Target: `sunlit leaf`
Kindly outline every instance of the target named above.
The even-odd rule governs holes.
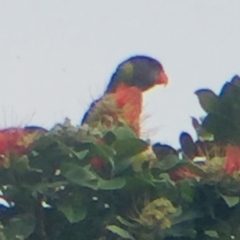
[[[84,159],[89,152],[89,150],[85,150],[78,152],[74,152],[75,156],[78,156],[76,157],[80,160]]]
[[[222,197],[226,203],[229,207],[232,207],[238,204],[240,199],[239,197],[235,196],[229,196],[223,195],[221,194]]]
[[[129,239],[134,240],[134,239],[130,234],[130,233],[123,229],[115,225],[109,225],[105,228],[107,229],[113,233],[118,235],[119,236],[124,239]]]
[[[113,132],[116,137],[116,139],[121,140],[127,139],[130,138],[138,138],[137,136],[129,127],[125,126],[120,126],[116,128],[113,131]]]
[[[175,182],[171,180],[173,179],[170,178],[170,175],[167,173],[163,173],[158,176],[164,180],[164,181],[169,183],[174,186],[175,186]]]
[[[121,140],[116,140],[113,145],[113,147],[115,150],[117,154],[118,158],[128,158],[132,157],[137,154],[147,149],[148,145],[146,142],[140,139],[132,138],[127,138],[129,139]]]
[[[206,235],[212,238],[219,238],[219,234],[214,230],[208,230],[204,231],[205,234]]]

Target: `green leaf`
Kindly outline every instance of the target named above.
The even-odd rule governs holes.
[[[128,227],[135,228],[136,228],[140,225],[132,223],[131,223],[122,217],[121,216],[117,216],[116,219],[122,224]]]
[[[218,96],[212,91],[208,89],[199,89],[201,90],[197,90],[195,93],[198,97],[201,107],[208,113],[217,113],[219,110],[220,103],[219,102]]]
[[[239,92],[240,94],[240,89],[237,85],[235,81],[231,81],[233,82],[226,82],[222,88],[219,96],[221,101],[221,105],[222,103],[224,107],[223,109],[227,110],[226,107],[231,107],[235,103],[239,103],[240,99]],[[229,112],[228,110],[227,112]]]
[[[113,147],[117,153],[117,157],[121,159],[124,158],[129,158],[134,156],[143,151],[147,149],[148,145],[146,142],[140,139],[132,138],[127,138],[129,139],[121,140],[116,140],[113,145]]]
[[[77,156],[78,159],[81,160],[85,158],[89,152],[89,150],[85,150],[78,152],[74,152],[74,155]]]
[[[163,179],[160,181],[163,181],[167,183],[169,183],[174,186],[176,185],[174,181],[173,181],[168,173],[163,173],[159,175],[160,179]]]
[[[175,212],[171,214],[171,218],[175,218],[181,216],[183,212],[183,210],[181,206],[177,207]]]
[[[34,151],[31,152],[34,157],[38,156],[40,154],[38,152]]]
[[[2,232],[0,232],[0,240],[6,240],[6,238]]]
[[[119,178],[110,179],[110,180],[99,179],[98,184],[98,189],[107,190],[111,190],[120,189],[124,187],[126,183],[126,182],[125,178],[123,178],[119,177]]]
[[[169,154],[171,155],[167,155],[161,162],[160,160],[156,166],[162,170],[165,171],[172,169],[177,166],[177,165],[182,163],[182,164],[184,163],[183,160],[179,160],[179,158],[175,155]]]
[[[202,141],[212,141],[214,138],[213,134],[209,133],[206,129],[205,130],[201,124],[200,126],[200,124],[196,118],[192,117],[192,125],[194,128],[197,134],[199,139]]]
[[[80,203],[76,205],[72,204],[70,204],[67,202],[60,202],[62,203],[58,204],[58,209],[63,213],[70,223],[75,223],[81,221],[85,218],[87,214],[87,210],[85,206],[81,205]]]
[[[191,181],[190,179],[185,179],[181,180],[178,184],[178,185],[180,192],[181,197],[186,201],[191,203],[192,201],[193,203],[195,191]]]
[[[66,177],[67,179],[73,183],[83,186],[89,187],[95,189],[96,189],[97,185],[97,180],[98,180],[95,174],[88,170],[77,165],[68,163],[63,163],[60,168],[62,175]]]
[[[113,157],[114,159],[115,153],[114,149],[104,144],[90,143],[88,142],[81,145],[85,148],[89,150],[89,154],[93,157],[99,157],[110,163],[113,167],[114,166]]]
[[[219,234],[214,230],[208,230],[204,231],[205,234],[206,235],[212,238],[219,238]]]
[[[57,146],[58,146],[59,143],[57,139],[52,136],[48,135],[45,135],[43,136],[36,141],[34,143],[34,148],[33,150],[38,152],[42,150],[45,150],[50,147]]]
[[[231,79],[231,83],[237,86],[238,87],[240,87],[240,77],[237,75],[236,75]]]
[[[96,156],[100,157],[104,159],[109,162],[113,167],[114,165],[113,158],[115,155],[115,154],[114,150],[110,147],[106,145],[102,144],[95,144],[95,150]]]
[[[168,237],[169,235],[171,240],[172,238],[170,237],[173,237],[174,240],[176,236],[176,239],[196,239],[197,233],[197,231],[193,229],[191,225],[190,226],[186,223],[187,224],[183,223],[185,224],[180,224],[172,226],[170,229],[166,229],[165,232]]]
[[[185,210],[187,209],[183,210],[181,215],[177,216],[172,220],[172,224],[174,225],[185,222],[192,221],[196,219],[201,218],[203,217],[203,213],[197,210]]]
[[[74,154],[74,153],[71,148],[68,147],[62,143],[57,142],[59,143],[55,145],[52,145],[46,149],[44,149],[38,150],[39,155],[35,156],[29,156],[30,161],[29,163],[30,167],[37,169],[42,170],[43,174],[44,177],[48,177],[52,176],[62,163],[67,162],[72,160],[71,153]]]
[[[229,207],[232,207],[238,204],[240,199],[239,197],[235,196],[229,196],[223,195],[221,194],[222,197],[226,203]]]
[[[108,230],[124,239],[129,239],[134,240],[134,238],[125,230],[115,225],[109,225],[105,228]]]
[[[138,138],[136,134],[132,131],[132,129],[126,126],[120,126],[118,127],[112,131],[116,137],[118,141],[119,140],[124,140],[130,138]]]
[[[1,223],[0,228],[0,240],[7,240],[2,230],[3,230],[3,227]]]
[[[130,194],[133,194],[133,192],[143,191],[150,188],[149,187],[155,186],[153,182],[154,180],[152,176],[143,176],[141,173],[141,176],[133,177],[127,177],[126,180],[126,185],[124,186],[124,190]]]
[[[239,217],[238,215],[240,214],[236,213],[237,216],[236,217],[234,221],[232,217],[231,215],[231,218],[232,220],[229,221],[229,219],[225,219],[225,221],[222,219],[217,220],[212,229],[209,230],[212,231],[216,231],[220,239],[230,239],[232,238],[230,237],[235,235],[236,238],[234,239],[239,239],[236,236],[236,232],[235,231],[232,223],[235,221],[236,222],[238,222]],[[213,235],[215,235],[214,232]],[[239,231],[238,229],[237,231]],[[237,235],[238,237],[238,233]]]
[[[15,172],[22,174],[26,172],[29,168],[29,160],[27,156],[25,155],[24,155],[15,161],[13,163],[11,167]]]
[[[204,129],[212,134],[213,134],[215,140],[217,140],[225,143],[229,143],[229,141],[234,135],[236,132],[239,136],[239,133],[234,129],[233,124],[231,118],[228,117],[230,116],[226,114],[218,115],[213,113],[209,113],[204,119],[202,125]]]
[[[18,181],[18,184],[27,184],[30,188],[30,185],[34,185],[36,183],[40,182],[42,178],[42,172],[40,169],[32,168],[29,165],[29,160],[27,156],[25,154],[18,159],[14,160],[9,170],[13,170],[11,172],[13,175],[15,180]],[[9,174],[7,175],[10,175],[10,171]]]
[[[133,162],[131,158],[127,158],[123,159],[115,161],[113,172],[113,176],[114,175],[121,173],[127,169],[130,169],[128,168],[132,165],[132,161]]]
[[[103,138],[104,142],[108,145],[111,145],[116,139],[116,137],[114,133],[110,131],[106,133]]]
[[[23,240],[27,238],[34,230],[35,226],[35,218],[33,214],[27,213],[28,214],[24,214],[18,215],[10,219],[10,220],[5,226],[4,224],[4,229],[3,231],[5,235],[8,240]]]
[[[32,196],[37,197],[39,193],[46,195],[51,195],[56,193],[56,189],[60,189],[60,188],[65,186],[67,185],[67,181],[58,181],[50,183],[48,182],[42,182],[38,184],[34,184],[31,189],[30,187],[29,187],[32,193]]]

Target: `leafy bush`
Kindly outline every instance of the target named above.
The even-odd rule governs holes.
[[[1,156],[0,183],[2,198],[7,206],[2,205],[1,210],[0,240],[66,240],[84,239],[89,240],[118,240],[122,239],[153,240],[195,239],[199,240],[218,239],[240,239],[240,197],[240,78],[236,75],[232,80],[224,85],[219,96],[207,89],[203,89],[196,91],[201,105],[207,114],[200,124],[197,119],[193,119],[193,124],[199,137],[195,143],[187,132],[180,135],[181,150],[176,150],[169,146],[158,143],[152,146],[139,138],[125,125],[108,128],[101,126],[93,129],[85,125],[78,127],[72,126],[68,119],[63,125],[58,124],[50,131],[42,133],[27,145],[27,151],[16,154],[11,152],[7,155]]]

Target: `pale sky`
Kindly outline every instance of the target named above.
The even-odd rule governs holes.
[[[202,88],[210,88],[218,94],[224,82],[228,80],[235,74],[240,74],[240,0],[232,0],[180,0],[123,1],[105,0],[100,1],[84,0],[71,0],[67,1],[59,0],[0,0],[0,109],[0,127],[4,127],[28,124],[51,128],[56,122],[62,122],[65,117],[69,117],[74,124],[78,124],[92,100],[101,96],[111,75],[119,63],[132,55],[145,54],[156,58],[161,61],[169,77],[170,85],[165,88],[157,87],[145,94],[144,105],[144,114],[151,115],[143,124],[144,131],[149,133],[153,142],[159,141],[178,146],[178,138],[181,131],[188,131],[195,136],[191,123],[190,116],[201,117],[203,113],[194,94],[195,90]]]

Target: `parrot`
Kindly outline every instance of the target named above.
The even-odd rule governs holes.
[[[157,60],[148,56],[140,55],[131,57],[119,64],[111,78],[102,97],[96,100],[90,105],[89,109],[84,115],[81,123],[91,125],[89,126],[94,126],[100,122],[107,126],[117,125],[120,121],[126,123],[139,137],[140,133],[140,117],[142,110],[143,93],[156,85],[167,85],[168,81],[168,78],[161,63]]]
[[[122,83],[130,87],[136,87],[142,92],[147,90],[158,84],[162,84],[166,85],[168,82],[168,78],[163,68],[162,64],[158,61],[152,58],[147,56],[142,56],[140,55],[138,56],[131,57],[124,61],[119,65],[114,73],[111,78],[108,84],[106,89],[105,94],[115,92],[120,84]]]
[[[162,65],[159,61],[151,57],[142,55],[137,55],[127,59],[118,65],[109,82],[102,96],[98,99],[92,102],[88,110],[83,117],[81,123],[82,125],[86,124],[93,128],[96,127],[99,129],[99,123],[109,128],[123,124],[127,125],[134,132],[136,136],[140,137],[140,116],[142,111],[143,93],[148,90],[157,85],[167,85],[168,81],[168,78]],[[99,173],[104,172],[104,160],[99,157],[96,157],[91,160],[91,167]],[[136,157],[145,159],[147,155],[155,155],[149,153],[148,149]],[[140,161],[134,161],[135,163]]]
[[[3,167],[8,164],[9,159],[9,155],[13,154],[16,155],[20,156],[27,153],[32,143],[39,137],[44,133],[48,131],[47,130],[41,127],[33,126],[27,126],[23,127],[13,127],[7,128],[0,130],[0,167]]]

